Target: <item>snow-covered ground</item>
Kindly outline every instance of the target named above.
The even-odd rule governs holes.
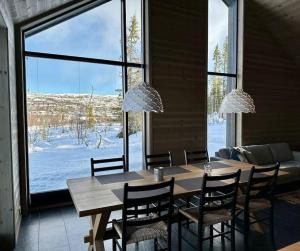
[[[95,130],[89,129],[87,140],[84,144],[79,144],[74,130],[58,128],[51,128],[49,131],[49,138],[46,140],[38,140],[34,146],[29,145],[29,163],[30,191],[34,193],[44,191],[60,189],[66,188],[66,179],[86,176],[90,176],[90,158],[100,159],[107,158],[118,157],[123,154],[123,139],[116,136],[122,128],[118,125],[112,125],[107,127],[106,133],[102,132],[102,143],[98,149],[99,137]],[[129,136],[130,152],[130,166],[132,170],[142,169],[142,133],[139,132]],[[98,126],[98,131],[102,130]],[[31,130],[29,133],[33,133]]]
[[[95,129],[89,129],[87,136],[87,140],[82,144],[78,144],[75,130],[66,127],[50,128],[47,140],[43,140],[39,136],[34,145],[29,145],[29,164],[30,190],[32,193],[66,188],[66,179],[86,176],[90,176],[90,158],[108,158],[121,156],[123,152],[123,139],[116,136],[121,130],[120,125],[111,125],[106,127],[106,133],[103,127],[99,126]],[[225,145],[225,132],[226,122],[220,122],[218,123],[209,123],[208,128],[208,148],[210,156],[214,155],[214,152]],[[142,132],[137,133],[129,136],[129,157],[130,161],[129,166],[130,170],[138,170],[142,169]],[[96,132],[102,131],[102,141],[98,149],[97,147],[99,140],[99,133]],[[33,129],[30,129],[28,134],[32,136],[35,133]]]
[[[223,122],[215,123],[209,123],[208,126],[208,152],[209,156],[215,156],[215,152],[222,148],[226,147],[226,123],[224,120]]]

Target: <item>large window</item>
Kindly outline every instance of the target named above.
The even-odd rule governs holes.
[[[143,80],[144,74],[142,34],[143,30],[142,15],[142,0],[112,0],[105,3],[100,2],[97,6],[76,15],[72,13],[62,19],[25,32],[25,51],[27,122],[29,173],[29,185],[31,193],[44,192],[66,188],[66,179],[90,175],[90,158],[100,159],[118,157],[124,154],[130,170],[142,169],[143,144],[143,113],[137,113],[123,114],[122,109],[122,102],[124,94],[129,87],[137,84]]]
[[[235,116],[230,114],[225,115],[219,114],[219,109],[224,96],[234,88],[236,87],[237,76],[236,73],[236,50],[237,46],[236,42],[237,30],[237,0],[209,0],[208,27],[208,86],[207,91],[208,131],[208,147],[209,155],[213,155],[217,150],[221,148],[235,145]]]

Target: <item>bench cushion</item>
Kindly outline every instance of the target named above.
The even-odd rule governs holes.
[[[271,164],[275,162],[271,151],[268,145],[252,145],[250,146],[244,146],[244,149],[246,149],[245,155],[248,160],[249,163],[254,164],[260,165]]]
[[[269,146],[271,150],[274,160],[274,162],[283,162],[293,160],[293,154],[291,150],[289,145],[286,143],[277,143],[273,144],[269,144]]]

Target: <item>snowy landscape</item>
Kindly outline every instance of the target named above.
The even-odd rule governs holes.
[[[49,141],[42,140],[38,142],[33,146],[29,146],[30,183],[31,192],[36,192],[60,189],[66,188],[66,179],[79,177],[90,176],[90,158],[107,158],[118,157],[123,154],[123,139],[116,136],[121,131],[121,126],[116,124],[108,126],[99,126],[98,130],[105,130],[102,141],[101,146],[98,146],[99,140],[96,131],[90,130],[87,137],[88,145],[84,144],[78,144],[75,132],[67,128],[54,128],[50,130]],[[138,170],[142,168],[142,149],[141,132],[130,135],[129,139],[130,145],[130,166],[131,170]],[[31,130],[29,134],[33,133]]]
[[[122,130],[122,85],[124,78],[121,68],[114,65],[94,64],[51,59],[26,57],[27,118],[30,191],[32,193],[54,190],[66,188],[66,179],[90,175],[90,158],[100,159],[122,156],[124,142]],[[99,6],[82,14],[26,37],[25,46],[27,51],[39,52],[113,60],[119,63],[121,56],[120,21],[118,12],[112,11],[118,9],[118,1],[111,1],[103,5]],[[214,10],[217,15],[209,15],[208,69],[212,72],[224,73],[229,71],[228,67],[230,58],[228,54],[228,31],[227,22],[223,21],[228,19],[228,7],[221,1],[209,1],[209,8]],[[209,155],[214,156],[215,151],[225,146],[226,138],[226,122],[218,113],[219,107],[231,84],[227,77],[214,76],[208,75],[207,107],[208,115],[208,146]],[[140,1],[131,1],[128,10],[127,35],[127,62],[141,63],[142,59],[141,21],[142,22]],[[129,133],[129,170],[142,170],[142,115],[129,113],[128,129]],[[128,86],[133,86],[141,82],[143,74],[140,68],[128,67],[127,78]],[[94,29],[92,36],[88,31]]]
[[[89,95],[61,95],[29,94],[27,99],[30,110],[29,117],[29,128],[28,132],[29,146],[29,164],[30,190],[32,193],[66,188],[66,179],[88,176],[90,175],[90,157],[96,159],[118,157],[123,154],[123,138],[119,136],[122,129],[122,124],[117,122],[117,114],[112,107],[116,108],[119,104],[115,96],[93,96],[94,111],[93,116],[100,122],[91,127],[78,127],[74,118],[78,111],[88,103]],[[226,124],[224,120],[218,118],[218,114],[209,115],[208,132],[208,148],[210,156],[214,155],[214,152],[225,145],[225,128]],[[129,166],[130,170],[138,170],[142,169],[142,132],[138,131],[129,135]],[[106,117],[106,122],[100,120],[100,116]],[[82,121],[88,121],[87,117],[82,114],[80,116],[86,118]],[[49,118],[49,111],[51,111],[51,121]],[[68,108],[62,111],[61,107]],[[104,110],[108,112],[103,113]]]

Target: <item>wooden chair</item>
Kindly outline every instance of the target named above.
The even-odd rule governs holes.
[[[185,161],[186,165],[195,163],[199,163],[209,161],[209,157],[208,154],[207,149],[203,150],[193,151],[188,151],[184,150]]]
[[[127,244],[136,243],[141,241],[153,239],[155,244],[155,250],[158,246],[158,238],[167,238],[168,244],[168,250],[171,250],[171,219],[173,212],[173,200],[174,178],[169,181],[156,184],[137,186],[130,186],[127,182],[124,186],[124,193],[122,217],[122,221],[113,220],[113,251],[116,251],[117,246],[121,250],[126,251]],[[159,206],[153,207],[147,207],[151,204],[156,204]],[[121,244],[117,239],[117,238],[121,238]],[[132,218],[133,215],[137,218]]]
[[[95,176],[95,173],[101,172],[105,172],[115,170],[122,170],[122,172],[125,172],[126,170],[125,158],[123,154],[122,157],[118,158],[104,159],[96,160],[93,158],[91,158],[91,176]],[[118,217],[121,217],[121,211],[114,211],[114,214],[119,215]],[[105,164],[107,163],[110,165],[108,166],[103,166],[95,167],[95,165],[98,165]],[[108,223],[108,225],[111,225],[112,223],[112,215]]]
[[[145,159],[146,169],[148,169],[160,166],[172,166],[173,164],[172,155],[170,151],[168,153],[160,154],[151,154],[145,155]]]
[[[123,154],[122,157],[118,158],[105,159],[97,160],[91,158],[91,175],[94,176],[96,172],[101,172],[115,170],[121,170],[126,171],[126,169],[125,158]],[[116,165],[111,166],[99,167],[95,167],[96,164],[104,164],[106,163],[116,163]]]
[[[227,234],[231,234],[231,249],[235,251],[235,233],[236,201],[241,170],[236,171],[238,172],[217,176],[209,176],[205,173],[203,177],[202,190],[199,196],[200,197],[199,206],[197,207],[192,207],[184,209],[179,209],[178,234],[179,246],[179,250],[181,250],[182,228],[182,219],[187,218],[198,225],[198,249],[202,251],[202,242],[209,239],[212,246],[213,238],[221,236],[223,240]],[[230,221],[229,230],[225,231],[220,231],[214,227],[215,224],[226,223]],[[210,235],[204,238],[204,227],[207,227],[208,225],[210,229]],[[214,235],[214,231],[216,231],[217,235]]]
[[[207,149],[204,150],[190,151],[188,151],[184,150],[185,161],[186,165],[195,163],[208,162],[209,160]],[[186,207],[190,207],[190,205],[195,206],[195,203],[193,199],[199,200],[199,197],[194,195],[190,198],[187,198],[185,202]],[[189,221],[187,218],[187,227],[189,227]]]
[[[172,152],[171,154],[170,150],[168,153],[160,154],[151,154],[145,155],[145,159],[146,169],[148,170],[152,168],[158,167],[160,166],[169,167],[173,166]],[[176,208],[185,206],[189,204],[189,200],[177,199],[174,204]],[[154,203],[153,206],[155,206]]]
[[[238,210],[237,215],[241,214],[241,212],[244,212],[243,221],[244,229],[244,238],[245,246],[248,247],[248,237],[250,226],[255,223],[262,222],[269,220],[270,222],[270,228],[271,240],[274,245],[273,220],[274,220],[273,199],[274,191],[279,170],[280,164],[276,163],[273,167],[261,168],[256,168],[253,166],[250,173],[245,194],[238,197],[237,204]],[[263,210],[267,210],[269,213],[267,217],[259,219],[250,214],[256,213]],[[250,220],[253,219],[253,221]]]

